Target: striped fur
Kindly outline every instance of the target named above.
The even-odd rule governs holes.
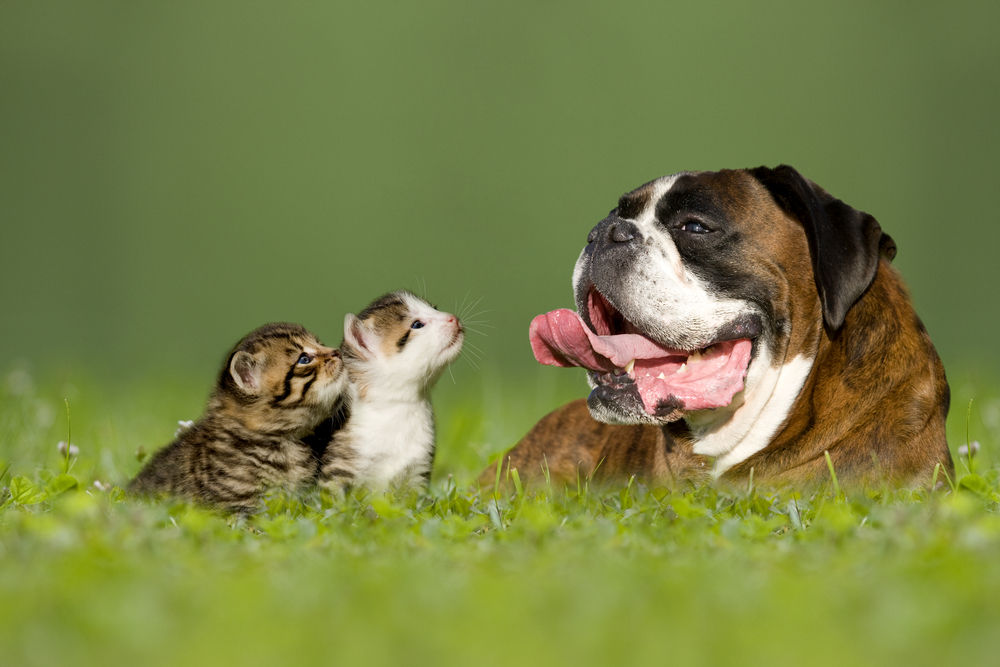
[[[322,345],[311,333],[297,324],[279,323],[263,326],[244,337],[229,354],[203,416],[166,447],[157,452],[129,486],[129,491],[141,495],[169,494],[184,497],[206,505],[232,511],[252,512],[264,491],[270,487],[294,487],[315,477],[317,461],[306,438],[321,422],[329,417],[339,402],[348,378],[338,351]]]

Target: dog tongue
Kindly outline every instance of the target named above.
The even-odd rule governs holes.
[[[529,328],[529,339],[536,360],[543,364],[557,366],[577,366],[604,373],[625,369],[634,381],[646,411],[654,415],[662,403],[680,401],[685,411],[722,407],[730,404],[735,394],[742,390],[752,350],[752,342],[745,338],[718,343],[707,353],[691,353],[662,346],[639,334],[598,335],[590,329],[575,311],[560,309],[534,317]]]
[[[637,359],[649,359],[686,354],[659,345],[644,336],[638,334],[598,335],[591,330],[577,313],[568,309],[559,309],[534,317],[529,328],[529,339],[536,360],[542,364],[556,366],[579,366],[590,370],[607,372],[627,366],[630,361]]]

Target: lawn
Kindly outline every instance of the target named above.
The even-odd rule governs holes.
[[[842,496],[832,486],[804,496],[752,488],[667,491],[634,484],[611,488],[541,486],[496,494],[470,484],[488,456],[506,446],[565,389],[519,393],[491,380],[472,393],[444,385],[438,403],[440,438],[436,477],[428,494],[412,497],[356,495],[337,502],[314,493],[303,497],[271,496],[262,514],[238,521],[181,504],[146,504],[124,498],[117,486],[138,468],[135,450],[169,440],[171,422],[196,410],[202,396],[190,386],[151,383],[114,391],[100,384],[72,386],[41,380],[19,370],[8,373],[0,390],[0,665],[107,664],[498,664],[984,664],[996,662],[1000,616],[1000,468],[994,460],[996,400],[978,397],[967,421],[966,386],[959,382],[950,433],[953,450],[965,442],[966,421],[982,448],[974,458],[957,458],[958,475],[941,492],[888,491]],[[78,452],[64,456],[56,445],[70,437]]]

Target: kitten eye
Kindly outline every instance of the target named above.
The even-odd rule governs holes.
[[[684,222],[679,228],[682,231],[694,234],[705,234],[713,231],[698,220],[691,219]]]
[[[425,326],[425,324],[420,320],[415,320],[411,325],[410,329],[419,329]]]
[[[308,354],[304,353],[300,355],[297,361],[297,364],[302,365],[306,365],[312,362],[313,357]]]

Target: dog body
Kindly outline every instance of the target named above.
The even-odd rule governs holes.
[[[738,480],[752,474],[756,480],[800,484],[828,479],[827,451],[840,480],[865,484],[929,482],[938,467],[952,473],[944,427],[950,398],[943,367],[894,267],[895,244],[872,217],[848,206],[786,166],[775,168],[680,174],[659,179],[624,195],[614,210],[592,230],[572,275],[578,314],[564,309],[536,317],[530,333],[533,350],[543,364],[585,367],[592,390],[586,404],[576,401],[543,418],[507,456],[523,477],[541,474],[543,466],[555,479],[640,477],[657,483],[714,478]]]

